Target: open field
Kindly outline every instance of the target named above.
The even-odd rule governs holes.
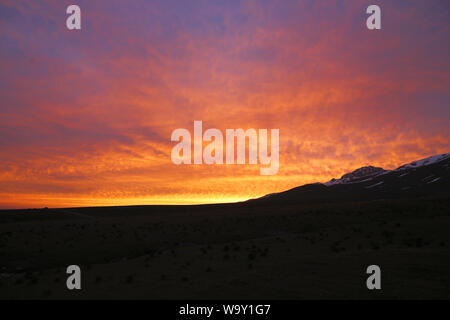
[[[222,205],[188,206],[154,206],[0,211],[0,299],[14,299],[146,298],[153,299],[278,299],[343,298],[358,299],[450,298],[450,197],[442,197],[327,204],[279,205],[245,203]],[[366,267],[372,264],[380,265],[382,273],[382,291],[369,291],[366,287]],[[72,264],[80,265],[82,272],[82,290],[69,291],[66,287],[66,267]]]

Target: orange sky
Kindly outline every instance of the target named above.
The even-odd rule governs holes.
[[[450,152],[449,109],[449,1],[379,1],[382,11],[382,31],[369,31],[365,26],[365,1],[193,1],[134,1],[125,8],[125,1],[77,1],[82,11],[82,31],[68,31],[65,27],[67,1],[0,1],[0,196],[0,208],[85,206],[90,205],[174,204],[237,201],[281,191],[310,182],[324,182],[365,165],[374,165],[389,169],[433,154]],[[193,120],[202,120],[204,128],[280,129],[280,166],[277,176],[260,176],[259,165],[174,165],[169,157],[174,143],[170,141],[172,130],[184,127],[193,132]]]

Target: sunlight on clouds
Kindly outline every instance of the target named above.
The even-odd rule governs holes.
[[[364,1],[345,2],[341,5],[304,2],[194,2],[156,3],[151,6],[145,1],[138,1],[135,7],[122,8],[123,4],[114,1],[114,10],[105,10],[99,2],[84,2],[80,4],[90,17],[79,34],[68,33],[55,17],[65,5],[50,1],[29,4],[21,1],[3,1],[0,5],[15,13],[1,21],[0,83],[0,207],[47,207],[113,205],[207,203],[239,201],[281,191],[307,183],[324,182],[365,165],[373,165],[391,169],[404,163],[435,154],[449,152],[449,49],[445,10],[418,2],[406,9],[401,2],[383,2],[382,6],[391,13],[384,18],[383,31],[369,34],[364,23]],[[259,165],[174,165],[170,158],[172,148],[171,133],[176,128],[192,128],[193,120],[202,120],[206,128],[280,129],[280,167],[276,176],[259,176]]]

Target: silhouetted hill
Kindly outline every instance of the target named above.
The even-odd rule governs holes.
[[[405,164],[394,170],[386,170],[371,166],[358,169],[350,173],[345,174],[339,179],[333,179],[326,183],[320,183],[310,184],[294,188],[281,193],[271,194],[258,199],[250,200],[253,203],[264,202],[307,203],[321,202],[360,201],[399,198],[405,198],[427,196],[431,195],[450,194],[450,154],[442,154]]]

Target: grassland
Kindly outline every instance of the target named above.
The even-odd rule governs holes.
[[[343,203],[290,205],[245,203],[224,205],[188,206],[154,206],[0,211],[0,299],[289,299],[413,299],[450,298],[450,197],[440,197]],[[380,265],[382,273],[382,290],[372,292],[366,288],[366,267],[372,264]],[[66,267],[72,264],[80,265],[82,272],[82,290],[69,291],[66,287]]]

